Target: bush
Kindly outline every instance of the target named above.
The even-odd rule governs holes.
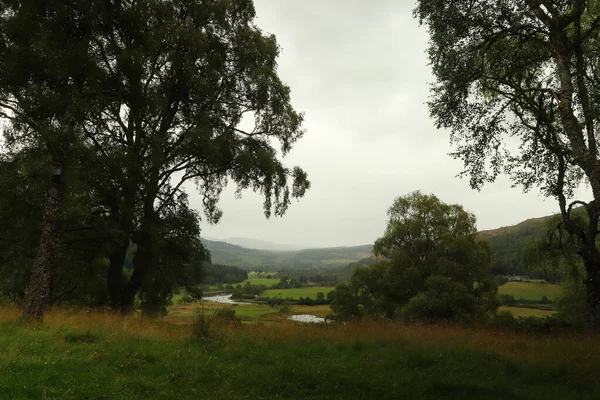
[[[291,305],[288,301],[284,301],[280,304],[279,308],[279,312],[282,313],[287,313],[291,311]]]
[[[187,304],[192,302],[193,300],[193,298],[189,295],[185,294],[187,295],[183,295],[178,301],[178,304]]]
[[[495,275],[494,278],[494,280],[497,286],[499,287],[507,283],[508,283],[508,279],[506,276],[502,275]]]
[[[520,333],[533,334],[539,334],[552,333],[569,330],[578,330],[579,328],[567,320],[557,316],[547,317],[537,317],[533,316],[529,317],[520,317],[516,318],[509,312],[503,311],[505,312],[500,312],[490,319],[488,326],[493,328],[506,329]]]
[[[517,303],[517,300],[511,295],[504,294],[500,294],[499,297],[500,302],[501,304],[506,306],[509,305],[513,305]]]
[[[211,328],[212,322],[209,318],[204,315],[204,308],[202,303],[202,308],[195,307],[194,316],[192,323],[192,338],[198,341],[206,342],[212,338],[212,333]]]
[[[216,310],[214,314],[214,318],[219,320],[221,321],[230,322],[234,322],[238,321],[236,317],[236,312],[234,308],[221,308]]]

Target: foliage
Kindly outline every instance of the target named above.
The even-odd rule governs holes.
[[[571,266],[567,277],[562,284],[563,291],[562,295],[558,298],[557,307],[559,311],[559,317],[563,320],[575,326],[580,327],[585,326],[587,318],[586,309],[587,311],[586,298],[586,288],[584,284],[585,280],[585,270],[578,262]]]
[[[338,286],[332,306],[335,312],[346,316],[375,315],[413,319],[439,319],[461,321],[483,319],[498,308],[496,296],[497,289],[487,270],[489,262],[489,246],[476,240],[475,217],[460,206],[443,204],[436,196],[415,192],[409,195],[397,198],[388,211],[389,219],[384,236],[375,242],[374,252],[388,259],[354,271],[350,285]]]
[[[248,273],[240,268],[226,265],[218,264],[204,263],[204,276],[201,283],[210,285],[219,284],[230,284],[243,282],[248,279]]]
[[[596,0],[583,0],[550,2],[532,1],[461,0],[449,2],[442,0],[419,0],[414,14],[430,29],[429,55],[436,81],[432,88],[431,113],[439,128],[449,128],[456,150],[453,155],[462,160],[472,187],[478,189],[504,171],[526,191],[538,187],[545,196],[557,199],[560,208],[561,230],[574,241],[587,272],[588,320],[592,326],[600,326],[600,253],[597,240],[600,215],[600,164],[597,139],[600,87],[598,39],[600,32],[600,9]],[[585,179],[594,198],[590,201],[572,201],[577,187]],[[587,223],[582,224],[572,211],[575,206],[582,206]]]
[[[202,263],[210,258],[198,238],[200,233],[199,214],[190,208],[184,184],[194,182],[202,198],[204,215],[211,222],[218,222],[222,212],[215,206],[228,181],[237,185],[237,196],[248,188],[263,195],[265,216],[283,216],[293,199],[301,198],[310,185],[302,168],[286,166],[281,160],[303,135],[303,116],[290,105],[290,89],[277,76],[277,60],[280,50],[274,36],[265,34],[256,26],[253,1],[220,1],[208,2],[145,0],[136,2],[74,1],[65,2],[0,2],[0,113],[9,120],[1,162],[18,163],[2,185],[22,183],[36,170],[43,172],[26,191],[37,191],[30,198],[40,200],[52,188],[52,211],[40,212],[43,201],[21,204],[13,222],[31,227],[23,232],[38,237],[43,216],[45,222],[41,243],[60,253],[43,251],[43,282],[52,282],[52,296],[96,306],[108,303],[115,309],[131,311],[137,298],[145,314],[163,312],[177,286],[192,287],[201,282]],[[31,254],[31,244],[19,238],[14,246],[0,255],[9,267],[0,286],[2,292],[18,298],[26,292],[17,265],[26,260],[16,254]],[[72,225],[64,224],[71,235],[58,228],[58,218],[67,217]],[[0,214],[6,214],[15,198],[0,203]],[[63,246],[75,238],[86,242],[86,246]],[[60,179],[44,182],[56,170],[61,171]],[[5,240],[6,230],[1,226],[0,239]]]

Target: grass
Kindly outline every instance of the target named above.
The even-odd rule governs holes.
[[[595,399],[600,389],[600,380],[596,379],[600,366],[600,336],[593,334],[554,336],[526,336],[504,332],[466,329],[450,326],[407,326],[379,322],[339,325],[313,325],[292,323],[273,326],[258,324],[233,327],[214,325],[213,340],[201,342],[191,340],[189,326],[102,314],[86,314],[55,311],[49,314],[45,325],[26,326],[19,322],[18,311],[0,309],[0,399],[45,399],[233,399],[244,398],[267,399],[492,399]]]
[[[309,314],[314,315],[320,317],[324,317],[333,313],[329,305],[317,305],[313,306],[301,305],[293,305],[291,309],[293,314]]]
[[[247,282],[249,282],[253,285],[262,285],[271,286],[276,284],[280,282],[280,279],[255,278],[251,278],[251,279],[245,281],[241,283],[240,284],[240,285],[244,286]],[[233,284],[235,288],[238,284]]]
[[[544,310],[531,308],[515,307],[501,306],[498,311],[500,312],[503,311],[508,311],[516,317],[528,317],[532,316],[539,317],[548,317],[556,314],[556,311],[550,310]]]
[[[499,294],[504,294],[513,296],[515,299],[536,300],[540,300],[544,295],[549,299],[547,300],[556,301],[562,293],[562,287],[554,284],[530,282],[509,282],[499,287]]]
[[[261,318],[269,314],[277,313],[278,309],[262,305],[247,305],[243,304],[235,305],[205,302],[203,308],[205,315],[212,315],[216,310],[226,308],[234,308],[236,312],[236,317],[245,320],[251,319],[252,320]],[[194,303],[182,305],[177,305],[169,307],[169,320],[172,322],[179,322],[171,320],[174,318],[183,318],[187,320],[191,319],[197,307],[202,307]]]
[[[261,294],[261,297],[276,297],[298,299],[301,297],[305,298],[309,297],[315,300],[318,292],[322,292],[326,296],[329,291],[334,290],[334,287],[305,287],[307,288],[289,289],[271,289],[266,291]]]

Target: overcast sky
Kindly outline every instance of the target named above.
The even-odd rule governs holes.
[[[254,0],[258,16],[257,24],[263,31],[275,34],[282,49],[279,61],[279,76],[291,87],[293,106],[304,113],[306,134],[285,160],[287,165],[299,165],[307,171],[313,187],[304,198],[292,204],[285,217],[266,220],[262,210],[262,198],[248,191],[242,199],[234,199],[234,186],[224,193],[220,202],[224,214],[220,223],[214,227],[203,223],[203,235],[211,238],[246,237],[299,246],[318,247],[372,243],[384,231],[387,210],[395,197],[417,190],[435,194],[444,202],[461,204],[476,215],[480,230],[515,224],[525,219],[558,212],[558,204],[552,199],[545,199],[536,192],[525,194],[518,188],[512,190],[509,180],[505,178],[479,192],[471,190],[467,180],[454,177],[461,171],[461,162],[451,159],[448,132],[436,130],[429,117],[426,103],[429,85],[433,80],[426,58],[427,31],[412,18],[413,2],[403,0],[302,0]],[[200,207],[199,197],[191,195],[192,205]]]

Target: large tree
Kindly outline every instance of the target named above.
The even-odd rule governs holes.
[[[200,279],[201,263],[208,257],[199,239],[199,215],[190,208],[185,183],[194,183],[199,190],[208,222],[217,222],[221,214],[216,202],[228,181],[236,182],[239,195],[245,188],[263,193],[265,215],[284,215],[292,199],[302,197],[309,186],[305,172],[298,167],[288,168],[281,160],[303,134],[302,117],[290,104],[290,89],[277,77],[278,46],[274,36],[264,34],[254,24],[255,13],[252,1],[199,0],[80,1],[3,1],[2,5],[0,91],[4,115],[11,123],[6,135],[11,163],[33,149],[39,150],[40,162],[47,170],[47,205],[39,230],[40,244],[28,292],[34,301],[25,314],[41,319],[44,305],[52,296],[52,271],[59,265],[57,248],[69,240],[62,225],[66,202],[82,203],[68,210],[80,210],[81,224],[72,229],[96,232],[86,265],[63,263],[66,278],[83,276],[84,271],[101,271],[90,266],[107,261],[106,287],[113,308],[130,311],[137,295],[145,312],[154,314],[165,305],[175,285],[192,285]],[[135,252],[131,268],[125,268],[126,254]],[[15,176],[23,175],[20,163]]]
[[[135,297],[160,267],[162,235],[171,210],[188,208],[183,186],[188,182],[195,183],[203,199],[204,212],[210,222],[217,222],[222,214],[215,205],[228,180],[233,180],[240,191],[250,188],[263,194],[265,215],[284,215],[291,199],[303,196],[309,185],[306,175],[299,167],[289,168],[284,165],[274,144],[281,144],[281,155],[287,154],[303,133],[301,126],[303,118],[290,104],[290,90],[277,76],[277,60],[279,49],[274,36],[263,34],[254,24],[255,13],[252,1],[141,0],[135,2],[105,1],[97,19],[99,33],[92,44],[92,51],[100,69],[104,72],[103,109],[85,124],[86,135],[100,158],[106,159],[106,179],[100,186],[111,216],[121,228],[121,236],[111,247],[108,280],[113,308],[131,309]],[[137,246],[131,276],[123,277],[123,262],[128,248],[132,242]]]
[[[514,181],[526,190],[539,186],[543,194],[558,199],[562,220],[560,229],[576,238],[580,255],[587,271],[588,318],[591,326],[600,327],[600,253],[597,245],[598,221],[600,214],[600,159],[598,155],[598,136],[600,104],[599,46],[600,24],[600,3],[595,0],[456,0],[419,0],[414,14],[430,29],[429,56],[436,80],[432,90],[430,109],[438,127],[449,128],[456,148],[455,157],[462,159],[472,186],[478,189],[504,171],[509,173]],[[589,184],[592,200],[573,200],[574,190],[584,180]],[[570,213],[575,205],[582,205],[586,211],[586,225],[574,223]]]
[[[446,204],[433,195],[426,195],[418,191],[408,195],[397,198],[388,211],[389,220],[383,236],[375,242],[374,252],[389,261],[380,261],[368,267],[355,269],[349,285],[342,285],[337,288],[332,307],[336,313],[345,316],[354,314],[383,315],[389,318],[398,317],[438,320],[448,320],[465,322],[483,319],[497,308],[496,289],[488,274],[489,260],[489,246],[484,242],[479,242],[476,238],[475,216],[465,211],[461,206]]]
[[[66,170],[75,166],[74,153],[81,140],[77,124],[93,104],[93,99],[86,96],[89,80],[94,76],[87,58],[87,48],[91,38],[94,9],[88,2],[79,0],[59,1],[28,1],[6,0],[0,2],[0,116],[5,119],[5,151],[16,153],[25,149],[37,148],[44,150],[38,153],[39,159],[31,162],[45,165],[46,174],[44,209],[38,243],[33,263],[24,311],[25,317],[38,320],[43,319],[44,307],[51,295],[52,269],[54,264],[59,233],[58,223],[64,199]]]

